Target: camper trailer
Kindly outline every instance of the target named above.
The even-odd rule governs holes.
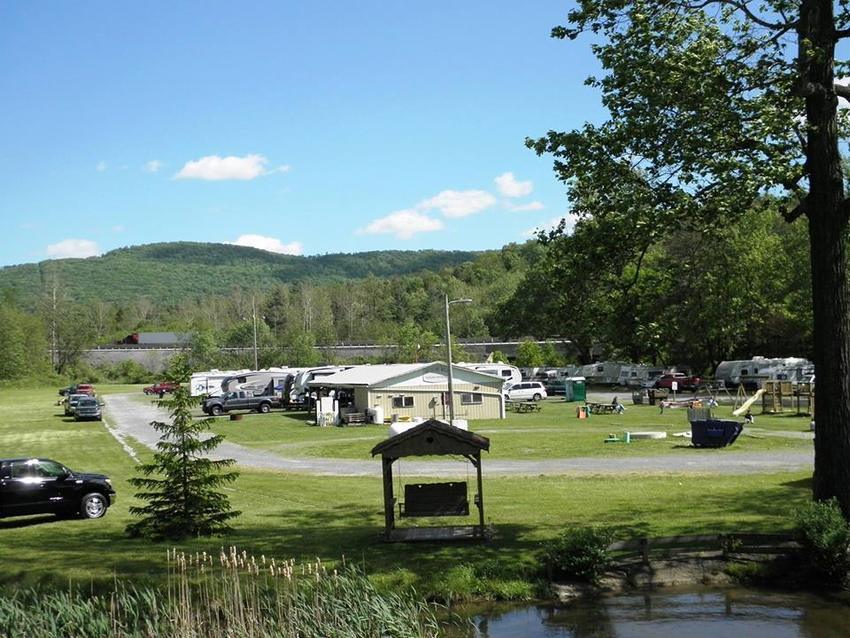
[[[206,396],[210,397],[219,396],[222,392],[222,381],[233,376],[241,374],[250,373],[248,369],[223,371],[214,369],[213,370],[193,373],[190,378],[190,388],[191,396]]]
[[[751,367],[752,360],[731,360],[727,361],[721,361],[718,365],[715,371],[715,381],[722,382],[727,386],[736,386],[740,384],[741,369]]]
[[[769,358],[757,356],[749,360],[722,361],[715,370],[715,381],[722,381],[728,386],[744,385],[749,388],[761,388],[765,380],[795,380],[789,376],[795,376],[805,377],[805,371],[813,366],[811,362],[805,359],[796,357],[776,358]]]
[[[620,381],[621,370],[623,366],[630,366],[631,364],[619,362],[597,362],[582,367],[578,375],[586,378],[588,384],[605,385],[617,385]]]
[[[301,370],[294,378],[289,398],[292,403],[305,403],[309,395],[309,382],[325,376],[329,376],[356,366],[324,366]]]
[[[617,385],[628,387],[642,387],[649,377],[649,366],[641,364],[622,364],[620,368]]]
[[[276,388],[284,383],[287,376],[296,374],[304,368],[286,368],[277,367],[254,371],[242,372],[225,378],[221,383],[222,392],[249,391],[255,394],[264,392],[273,393],[279,393]]]
[[[457,365],[469,369],[501,378],[505,384],[514,384],[522,381],[522,375],[519,369],[515,366],[507,364],[497,363],[482,364],[468,363],[458,363]]]

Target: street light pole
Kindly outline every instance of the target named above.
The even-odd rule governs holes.
[[[258,359],[257,336],[257,321],[255,301],[255,298],[252,294],[252,309],[253,331],[253,342],[254,364],[254,370],[258,370]]]
[[[449,421],[452,426],[454,423],[454,400],[453,377],[453,369],[451,347],[451,333],[450,328],[449,305],[456,303],[471,303],[472,299],[466,298],[458,299],[450,301],[446,293],[445,300],[446,343],[448,374],[448,393]]]

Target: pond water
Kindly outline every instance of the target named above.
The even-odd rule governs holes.
[[[710,638],[844,638],[850,635],[850,600],[845,594],[836,596],[737,589],[711,590],[666,590],[611,596],[560,604],[543,604],[520,606],[494,606],[465,611],[464,627],[449,631],[451,638],[608,638],[664,638],[669,637]]]

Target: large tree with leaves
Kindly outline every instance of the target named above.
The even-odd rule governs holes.
[[[198,403],[190,394],[188,381],[191,371],[184,356],[178,356],[173,360],[167,378],[182,384],[170,397],[159,401],[159,405],[170,410],[171,422],[154,422],[150,424],[162,435],[152,461],[138,467],[140,475],[129,479],[130,485],[141,490],[135,495],[147,504],[140,506],[130,506],[130,513],[140,518],[127,526],[129,535],[161,539],[178,539],[190,536],[208,536],[230,530],[228,522],[240,513],[232,510],[227,495],[220,491],[221,487],[236,480],[238,473],[229,470],[235,462],[231,459],[214,460],[209,457],[224,439],[222,435],[201,437],[209,429],[212,419],[194,420],[191,409]]]
[[[566,26],[554,28],[553,37],[572,39],[589,32],[595,41],[594,48],[605,74],[588,82],[599,89],[611,118],[599,126],[589,125],[568,133],[554,132],[528,143],[540,153],[553,153],[557,175],[567,183],[575,213],[598,220],[603,242],[609,227],[628,244],[609,242],[613,250],[627,250],[637,264],[647,249],[668,230],[730,224],[764,193],[782,194],[789,202],[783,214],[789,222],[804,217],[808,223],[811,251],[814,352],[818,387],[814,498],[838,497],[845,515],[850,516],[850,339],[848,332],[847,240],[850,205],[845,198],[839,141],[842,119],[837,99],[850,97],[850,89],[836,84],[834,76],[846,73],[847,63],[836,59],[837,43],[850,36],[850,1],[837,0],[578,0]]]

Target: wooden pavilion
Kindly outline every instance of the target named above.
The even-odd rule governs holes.
[[[382,459],[385,524],[385,540],[390,542],[407,541],[459,540],[481,540],[485,538],[482,470],[481,465],[481,450],[489,451],[490,439],[437,420],[431,419],[385,440],[374,447],[371,452],[373,457],[380,454]],[[412,456],[430,456],[435,455],[462,456],[476,468],[477,492],[474,498],[474,503],[478,509],[478,524],[429,527],[396,527],[396,503],[401,517],[429,517],[468,516],[470,512],[467,482],[416,483],[404,485],[404,500],[398,503],[393,490],[393,464],[400,458]]]

